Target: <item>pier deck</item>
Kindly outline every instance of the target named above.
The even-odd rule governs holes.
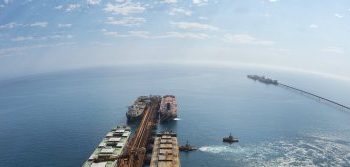
[[[149,139],[152,137],[152,131],[157,124],[157,113],[159,109],[160,98],[156,96],[152,97],[151,96],[151,101],[144,112],[145,112],[140,124],[133,137],[129,143],[126,150],[122,156],[118,159],[118,167],[141,167],[143,166],[146,155],[146,150]]]

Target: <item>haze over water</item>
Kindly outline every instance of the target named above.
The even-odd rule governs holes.
[[[163,66],[137,66],[80,70],[43,74],[5,80],[0,81],[0,146],[2,150],[0,154],[0,167],[20,166],[49,166],[53,167],[80,166],[90,155],[109,129],[119,124],[125,124],[125,112],[134,99],[141,95],[157,94],[161,95],[170,94],[176,95],[179,107],[179,119],[167,125],[161,125],[159,129],[170,128],[177,132],[180,143],[184,145],[187,139],[192,145],[199,147],[199,151],[188,153],[181,153],[181,167],[202,166],[346,166],[350,166],[350,112],[343,112],[291,91],[278,87],[265,85],[245,78],[247,74],[264,74],[280,81],[334,100],[342,104],[350,105],[350,87],[348,82],[308,75],[284,72],[268,71],[261,69],[218,68],[178,66],[167,67]],[[231,145],[222,143],[222,138],[230,133],[240,139],[239,143]]]

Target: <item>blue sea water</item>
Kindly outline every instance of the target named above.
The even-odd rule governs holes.
[[[178,133],[179,142],[183,144],[188,140],[191,144],[199,147],[199,151],[188,153],[181,153],[181,165],[185,167],[206,166],[226,167],[231,166],[350,166],[350,111],[340,111],[297,93],[278,87],[265,85],[247,79],[245,74],[265,74],[279,80],[284,83],[324,96],[346,105],[350,105],[350,86],[348,82],[308,75],[287,72],[269,71],[258,69],[234,68],[229,69],[180,66],[134,66],[130,67],[99,68],[43,74],[10,79],[0,81],[0,167],[24,166],[43,167],[74,167],[82,165],[108,130],[118,124],[125,124],[126,107],[139,95],[160,94],[172,94],[177,95],[179,119],[168,124],[160,126],[159,130],[170,128]],[[222,137],[227,136],[230,132],[241,139],[239,143],[231,145],[222,143]]]

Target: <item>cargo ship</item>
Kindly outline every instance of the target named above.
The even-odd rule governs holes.
[[[177,104],[176,99],[174,95],[164,95],[161,101],[160,108],[160,120],[163,121],[167,121],[172,120],[177,117]]]
[[[170,132],[171,131],[168,131],[157,134],[157,135],[154,141],[152,155],[150,165],[150,167],[180,167],[180,158],[178,142],[176,133]]]
[[[117,165],[117,160],[119,156],[123,154],[125,147],[128,143],[130,134],[131,134],[131,130],[130,127],[126,126],[116,126],[118,127],[114,128],[109,132],[108,132],[104,138],[88,159],[82,166],[83,167],[116,167]]]
[[[150,97],[146,96],[140,96],[134,101],[133,105],[132,105],[128,107],[128,111],[126,112],[126,116],[128,121],[132,121],[139,120],[141,118],[142,118],[143,113],[147,106],[150,102]]]
[[[268,84],[277,85],[279,84],[277,80],[272,80],[274,79],[267,78],[264,76],[252,75],[248,75],[247,77],[255,81],[258,81],[262,83],[270,85]]]

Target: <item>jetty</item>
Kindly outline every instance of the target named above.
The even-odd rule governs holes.
[[[273,85],[282,87],[295,92],[306,96],[316,100],[325,104],[333,107],[342,111],[350,111],[350,107],[339,103],[335,101],[307,91],[282,83],[276,80],[271,79],[264,76],[252,75],[248,75],[247,77],[255,81],[258,81],[265,84],[269,85]]]
[[[157,134],[156,131],[157,126],[160,121],[160,111],[161,105],[168,104],[166,109],[169,109],[169,102],[165,103],[164,100],[170,95],[164,96],[157,96],[151,95],[149,96],[142,96],[137,99],[133,108],[126,113],[127,118],[139,118],[141,119],[134,134],[131,133],[131,128],[127,126],[119,126],[113,129],[104,137],[102,141],[88,159],[82,166],[85,167],[141,167],[145,166],[158,167],[180,167],[180,158],[178,142],[176,133],[171,131],[167,131]],[[173,104],[174,106],[173,110],[167,110],[162,114],[176,114],[176,100]],[[170,97],[174,98],[176,97],[171,95]],[[137,113],[136,116],[132,114]]]
[[[146,109],[138,128],[137,129],[134,135],[128,145],[123,155],[119,157],[118,162],[118,167],[142,167],[146,158],[146,149],[152,137],[152,132],[155,127],[156,128],[158,115],[157,115],[159,108],[160,100],[161,100],[159,96],[152,96],[151,98],[150,96],[150,101],[149,105],[146,106]]]

